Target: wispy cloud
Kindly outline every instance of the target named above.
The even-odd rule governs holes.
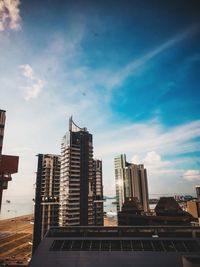
[[[185,180],[190,181],[200,181],[200,172],[199,170],[195,170],[189,169],[191,170],[186,170],[188,171],[184,172],[183,177]]]
[[[163,128],[162,124],[158,121],[155,120],[144,123],[137,123],[127,126],[126,125],[117,127],[120,129],[111,129],[107,130],[105,135],[101,133],[101,136],[98,137],[99,139],[100,146],[97,146],[98,154],[107,155],[119,154],[124,152],[129,153],[131,157],[135,154],[137,154],[141,152],[146,153],[150,151],[159,151],[159,153],[166,154],[166,153],[171,155],[179,153],[184,153],[197,150],[200,150],[200,143],[196,140],[192,140],[195,138],[200,136],[200,121],[195,121],[178,126],[173,128],[167,129]],[[117,144],[115,141],[117,137]],[[133,151],[135,152],[133,155]]]
[[[24,97],[26,101],[28,101],[33,98],[37,98],[41,92],[44,85],[44,81],[42,80],[37,77],[36,76],[33,69],[29,64],[24,64],[26,65],[21,65],[20,68],[22,71],[22,75],[28,79],[29,85],[28,85],[25,87],[23,87],[24,91]]]
[[[198,31],[199,31],[200,25],[196,24],[191,26],[184,31],[178,34],[174,37],[168,40],[145,54],[139,58],[135,60],[132,61],[116,73],[109,78],[107,82],[107,86],[110,90],[114,87],[119,86],[123,83],[123,81],[129,77],[129,76],[134,75],[135,70],[136,71],[151,60],[166,50],[170,48],[192,35]]]
[[[1,0],[0,3],[0,31],[5,31],[3,30],[10,29],[16,31],[20,30],[21,28],[21,21],[19,5],[20,7],[20,1],[18,0]]]

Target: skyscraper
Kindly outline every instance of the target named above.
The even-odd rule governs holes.
[[[200,186],[196,186],[195,189],[196,187],[197,200],[200,201]]]
[[[103,225],[103,195],[102,176],[102,161],[98,160],[93,160],[93,181],[92,185],[94,197],[93,196],[94,202],[94,224],[97,225]]]
[[[35,200],[34,223],[33,246],[33,253],[37,247],[49,228],[52,226],[59,226],[59,200],[60,178],[60,155],[44,154],[39,154],[38,157],[37,174],[36,181]]]
[[[86,128],[81,128],[74,123],[71,116],[69,120],[69,130],[63,138],[61,148],[61,161],[60,194],[60,203],[59,224],[60,226],[75,225],[80,225],[84,226],[89,225],[95,225],[95,214],[97,214],[95,208],[97,206],[94,201],[96,201],[96,196],[102,197],[104,196],[100,195],[96,185],[100,183],[102,188],[102,174],[101,167],[96,167],[98,166],[93,160],[93,148],[92,135],[88,132]],[[98,173],[101,173],[99,177]]]
[[[121,211],[122,209],[123,203],[125,202],[125,198],[130,196],[130,193],[128,196],[125,190],[126,172],[125,173],[126,167],[126,156],[123,154],[122,154],[114,158],[115,172],[115,177],[116,193],[117,211]]]
[[[199,227],[200,225],[200,186],[196,186],[197,201],[197,211],[198,215]]]
[[[5,123],[6,115],[6,111],[2,110],[0,110],[0,156],[2,152],[3,142],[4,133]]]
[[[115,172],[116,190],[117,206],[117,210],[120,211],[122,210],[122,206],[127,199],[132,198],[137,198],[143,209],[146,213],[149,209],[148,196],[148,191],[147,174],[146,170],[142,164],[139,164],[139,165],[126,162],[126,155],[120,155],[116,157],[115,158]]]

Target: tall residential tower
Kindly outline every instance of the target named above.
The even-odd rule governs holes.
[[[2,110],[0,110],[0,154],[1,156],[3,144],[4,132],[5,125],[6,115],[6,111]]]
[[[33,253],[43,238],[47,231],[50,227],[59,225],[59,200],[60,178],[60,155],[44,154],[39,154],[38,157],[37,175],[36,180],[35,201],[34,222],[33,245]]]
[[[60,191],[60,201],[59,224],[60,226],[77,225],[85,226],[90,225],[96,225],[97,207],[100,211],[96,201],[103,201],[102,184],[102,173],[101,164],[94,163],[93,156],[93,146],[92,135],[88,132],[86,128],[81,128],[74,123],[71,116],[69,120],[69,132],[67,132],[63,138],[61,148],[61,156]],[[103,209],[102,207],[101,212],[103,217]],[[100,187],[101,193],[99,190]]]
[[[92,185],[93,191],[94,197],[93,195],[94,203],[94,225],[103,225],[104,216],[103,211],[103,195],[102,176],[102,161],[98,160],[93,160],[93,181]]]
[[[122,206],[127,199],[132,198],[137,198],[143,209],[146,213],[149,209],[148,191],[147,174],[146,170],[142,164],[139,164],[139,165],[126,162],[126,155],[120,155],[116,157],[115,158],[115,172],[116,190],[117,204],[117,208],[118,212],[122,210]]]

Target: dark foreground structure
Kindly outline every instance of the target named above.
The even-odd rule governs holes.
[[[2,155],[3,141],[4,136],[4,132],[6,116],[6,111],[0,109],[0,210],[1,212],[1,208],[2,200],[3,190],[6,190],[8,187],[8,182],[12,180],[12,179],[11,175],[18,172],[18,167],[19,157],[17,156],[6,155]]]
[[[122,211],[118,213],[118,226],[143,226],[147,225],[152,226],[152,225],[156,226],[168,225],[190,226],[192,221],[195,221],[191,214],[182,210],[182,209],[173,197],[161,197],[155,208],[155,214],[144,213],[137,199],[133,198],[125,202],[122,207]]]
[[[200,266],[200,227],[124,227],[93,227],[63,227],[51,228],[38,247],[29,265],[30,267],[43,266],[53,267],[57,266],[62,267],[70,267],[74,266],[79,267],[97,267],[101,266],[106,267],[130,266],[139,267],[153,267],[157,266],[168,267],[192,267]]]

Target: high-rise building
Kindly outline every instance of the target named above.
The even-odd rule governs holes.
[[[196,186],[197,201],[197,209],[198,215],[199,227],[200,225],[200,186]]]
[[[92,185],[94,197],[93,196],[94,202],[94,220],[95,220],[94,224],[97,225],[103,225],[103,218],[104,220],[103,213],[103,195],[102,176],[102,161],[98,160],[93,160],[93,183]]]
[[[59,224],[60,226],[77,225],[85,226],[90,225],[95,225],[95,213],[97,217],[97,211],[94,207],[99,207],[96,201],[96,197],[99,196],[99,201],[102,200],[103,194],[99,194],[99,184],[102,191],[102,171],[100,163],[94,163],[93,158],[93,148],[92,135],[88,132],[86,128],[81,128],[74,123],[71,116],[69,120],[69,132],[67,132],[63,138],[61,148],[61,171],[60,176],[60,203]]]
[[[195,189],[196,187],[197,200],[200,201],[200,186],[196,186]]]
[[[148,191],[147,174],[146,170],[142,164],[139,164],[139,165],[126,162],[126,155],[123,154],[116,157],[115,158],[115,174],[116,188],[117,208],[118,212],[122,210],[122,205],[123,207],[124,202],[130,198],[137,198],[142,207],[145,212],[149,212],[149,202]]]
[[[3,190],[7,189],[8,185],[8,182],[12,180],[12,179],[11,175],[18,172],[18,165],[19,157],[17,156],[6,155],[2,155],[2,151],[3,143],[4,132],[6,116],[6,111],[0,109],[0,212],[1,210],[1,206],[2,200]]]
[[[36,181],[35,200],[34,223],[33,246],[33,253],[46,233],[49,228],[53,226],[59,226],[59,200],[60,178],[60,155],[44,154],[39,154],[38,157],[37,174]]]
[[[126,173],[125,171],[126,167],[126,157],[123,153],[123,155],[116,156],[114,160],[115,170],[115,177],[116,193],[117,211],[121,211],[126,198],[127,193],[126,193],[125,189]],[[130,195],[127,196],[128,198]]]
[[[3,141],[4,133],[5,123],[6,115],[6,111],[2,110],[0,110],[0,156],[2,153]]]
[[[139,201],[142,206],[144,211],[147,212],[149,211],[149,197],[148,190],[147,173],[146,169],[143,164],[138,164],[140,165],[135,164],[131,164],[128,168],[129,172],[130,172],[131,184],[131,197],[137,197]]]
[[[196,220],[196,225],[199,225],[200,227],[200,186],[196,186],[195,188],[196,190],[197,198],[193,199],[189,201],[187,201],[187,209],[188,213],[190,213],[194,218],[198,220],[197,222]]]

